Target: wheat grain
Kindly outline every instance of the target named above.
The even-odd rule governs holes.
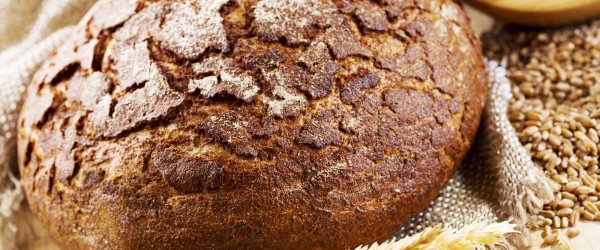
[[[579,235],[580,234],[580,230],[576,228],[570,228],[568,229],[567,229],[566,233],[569,238],[573,238]]]
[[[544,242],[551,245],[555,243],[556,243],[558,235],[556,234],[558,233],[552,233],[548,235],[544,238]]]
[[[580,185],[581,184],[577,181],[571,181],[565,185],[564,184],[563,189],[568,192],[571,192],[576,190]]]
[[[559,202],[558,206],[564,209],[565,208],[570,208],[574,206],[574,201],[570,199],[563,199]]]
[[[569,218],[567,217],[562,217],[561,220],[561,224],[562,228],[567,228],[569,225]]]
[[[563,197],[563,198],[571,200],[573,203],[573,205],[570,207],[574,206],[574,203],[574,202],[578,200],[578,197],[575,195],[569,192],[563,192],[561,193]]]
[[[594,214],[593,214],[586,210],[586,211],[583,212],[583,217],[588,220],[594,220]]]
[[[600,220],[600,182],[599,176],[600,116],[600,34],[600,19],[583,24],[559,29],[549,30],[502,32],[490,39],[486,45],[487,57],[504,61],[511,84],[512,99],[509,104],[508,115],[520,141],[530,154],[532,159],[555,184],[555,199],[545,205],[539,215],[530,217],[537,222],[528,224],[541,228],[548,227],[556,229],[576,225],[582,216],[585,220]],[[552,241],[558,241],[547,231],[545,237]],[[578,234],[568,231],[569,238]]]
[[[595,190],[594,189],[588,186],[579,186],[576,190],[577,193],[581,195],[586,195],[591,193]]]
[[[600,212],[597,206],[595,205],[591,202],[587,201],[583,201],[582,204],[584,208],[588,211],[593,214],[599,213]]]
[[[556,214],[558,217],[562,217],[571,215],[573,213],[573,209],[571,208],[563,208],[559,210],[558,211]]]
[[[574,226],[579,222],[580,216],[580,212],[576,210],[574,210],[574,211],[569,218],[570,223],[573,227]]]

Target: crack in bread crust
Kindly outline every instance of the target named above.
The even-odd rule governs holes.
[[[40,68],[30,85],[19,123],[19,164],[28,201],[53,236],[64,249],[193,247],[198,248],[252,248],[275,249],[285,245],[298,249],[344,249],[385,239],[415,213],[423,209],[447,181],[473,141],[484,104],[486,80],[479,43],[460,4],[445,0],[379,1],[306,0],[101,0],[81,22],[75,34]]]

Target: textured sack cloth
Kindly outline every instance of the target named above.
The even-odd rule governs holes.
[[[18,181],[15,177],[17,172],[16,159],[16,126],[23,94],[34,73],[43,61],[69,34],[72,29],[69,25],[75,24],[87,11],[95,1],[87,0],[0,0],[0,119],[0,249],[14,249],[29,248],[38,242],[45,244],[45,234],[33,218],[22,205],[23,196]],[[27,242],[27,247],[23,245],[16,245],[17,242]]]
[[[486,106],[476,141],[460,167],[437,198],[421,213],[413,218],[410,223],[401,229],[399,237],[403,237],[418,232],[427,227],[432,227],[439,224],[456,228],[461,228],[475,222],[492,223],[512,219],[519,231],[525,232],[528,214],[535,214],[547,202],[553,200],[553,190],[549,179],[545,177],[543,172],[534,165],[529,154],[519,141],[507,115],[508,104],[511,98],[510,83],[505,76],[506,70],[493,61],[487,63],[487,69],[489,76],[489,89]],[[513,246],[522,247],[530,245],[525,234],[509,237]]]
[[[528,213],[534,213],[541,208],[544,202],[552,199],[552,190],[549,182],[540,170],[535,167],[528,154],[519,142],[506,114],[510,93],[510,85],[504,75],[504,69],[495,62],[489,62],[488,66],[490,90],[485,112],[476,143],[462,165],[437,198],[424,211],[413,218],[396,236],[400,238],[420,232],[426,228],[439,225],[456,228],[462,228],[473,223],[487,224],[512,219],[520,231],[524,231]],[[23,243],[44,242],[46,235],[30,214],[23,219],[28,207],[22,205],[23,198],[16,175],[17,167],[14,159],[16,154],[16,123],[25,87],[30,81],[34,72],[43,61],[72,31],[72,27],[87,11],[95,0],[0,0],[0,43],[0,119],[0,230],[0,249],[31,248]],[[527,244],[526,234],[512,234],[510,239],[513,246],[522,246]],[[393,241],[380,245],[374,244],[373,248],[393,247],[395,249],[403,249]]]

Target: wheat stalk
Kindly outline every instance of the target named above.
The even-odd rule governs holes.
[[[509,233],[519,233],[515,229],[516,225],[506,221],[505,222],[488,224],[481,222],[476,222],[465,226],[458,230],[451,228],[438,226],[427,228],[420,233],[398,240],[392,239],[381,244],[375,243],[370,246],[361,246],[355,250],[422,250],[445,249],[451,250],[474,249],[484,249],[487,247],[499,247],[508,248],[506,244],[506,238]]]

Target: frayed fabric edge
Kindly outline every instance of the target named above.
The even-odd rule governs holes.
[[[511,244],[517,247],[526,247],[530,245],[531,240],[526,226],[530,215],[537,214],[543,207],[544,203],[548,203],[554,199],[554,190],[550,179],[546,177],[542,171],[536,167],[532,160],[530,155],[520,143],[514,132],[510,133],[502,133],[502,137],[503,143],[512,143],[518,146],[516,152],[500,152],[500,154],[512,153],[516,154],[515,158],[520,159],[520,163],[526,168],[526,172],[525,176],[516,176],[518,181],[522,185],[516,185],[513,191],[515,199],[514,202],[504,202],[500,205],[507,215],[513,217],[518,231],[523,233],[512,235],[508,239]],[[490,89],[490,96],[486,113],[496,113],[495,121],[486,120],[486,133],[497,133],[499,129],[498,123],[503,127],[508,127],[512,129],[507,113],[508,104],[511,98],[510,83],[506,76],[506,70],[497,61],[486,61],[486,68],[489,77]],[[510,166],[501,166],[507,163],[502,161],[500,167],[506,168]],[[508,172],[504,171],[506,175],[510,175],[510,168]],[[503,108],[502,110],[492,110]]]

